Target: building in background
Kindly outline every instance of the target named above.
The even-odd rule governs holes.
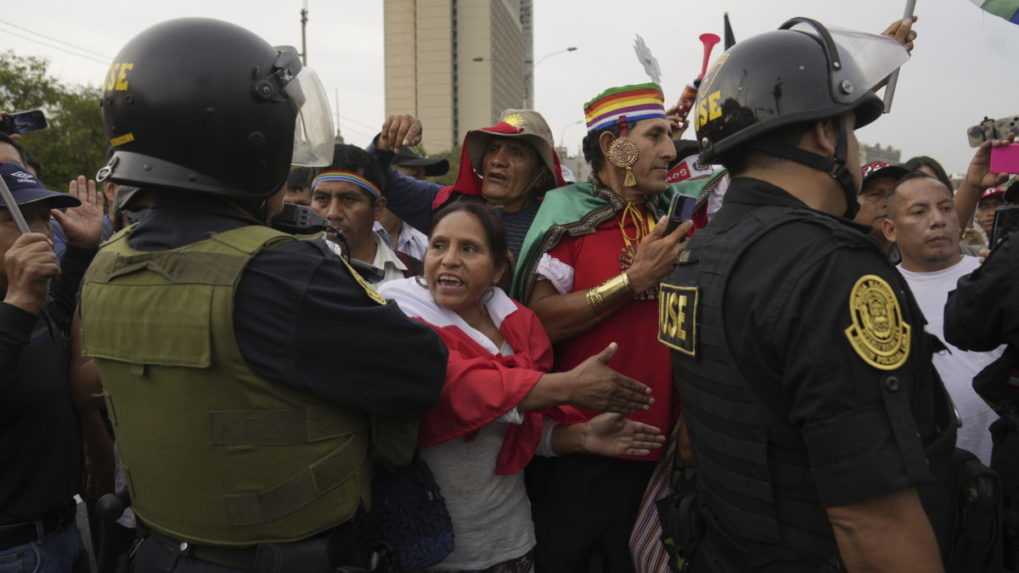
[[[420,118],[424,127],[423,146],[429,154],[442,153],[461,141],[467,129],[495,124],[504,109],[524,107],[533,78],[529,71],[533,61],[532,31],[533,19],[532,0],[384,0],[385,98],[387,115],[408,113]]]
[[[567,147],[563,146],[557,146],[556,151],[559,156],[561,165],[568,168],[572,174],[576,182],[583,182],[588,180],[591,174],[591,170],[590,166],[582,155],[570,156]]]
[[[523,108],[534,109],[534,70],[535,64],[533,50],[533,4],[532,0],[520,0],[520,20],[523,37],[524,51],[524,83],[525,95]]]
[[[901,154],[901,150],[890,146],[883,147],[879,144],[871,145],[862,144],[860,147],[861,161],[861,165],[865,165],[871,162],[878,161],[883,161],[892,164],[900,164],[902,161]]]

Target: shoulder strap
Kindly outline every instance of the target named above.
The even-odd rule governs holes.
[[[212,235],[210,239],[228,246],[247,255],[251,255],[266,247],[279,242],[297,240],[294,236],[274,229],[268,226],[256,225],[251,225]]]

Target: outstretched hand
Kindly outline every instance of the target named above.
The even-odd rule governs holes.
[[[647,455],[665,444],[666,440],[660,429],[650,425],[628,419],[617,413],[604,413],[593,418],[587,423],[588,427],[584,437],[583,450],[588,453],[612,457],[629,456],[640,456]]]
[[[609,367],[608,363],[619,347],[616,343],[611,343],[601,352],[589,358],[569,372],[571,378],[568,403],[581,408],[598,411],[608,411],[626,414],[638,410],[647,410],[654,401],[651,395],[651,389],[645,385],[621,374]]]
[[[51,214],[61,226],[67,238],[68,244],[75,247],[91,249],[97,247],[101,240],[104,210],[103,205],[104,197],[102,193],[97,191],[95,180],[88,180],[82,175],[69,183],[69,194],[79,199],[81,206],[63,210],[53,209]]]

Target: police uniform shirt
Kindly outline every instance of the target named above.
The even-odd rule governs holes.
[[[1019,236],[1013,233],[994,249],[983,265],[967,276],[962,277],[958,283],[958,288],[950,293],[945,308],[944,332],[947,342],[965,350],[980,351],[992,350],[1003,344],[1007,344],[1014,349],[1019,347]]]
[[[915,362],[924,354],[923,321],[902,280],[873,243],[864,237],[867,230],[841,218],[837,223],[860,231],[861,241],[818,224],[794,222],[774,228],[749,245],[731,271],[723,306],[725,336],[740,373],[757,389],[770,394],[782,415],[800,434],[806,452],[771,451],[768,455],[787,458],[792,463],[809,463],[809,471],[816,483],[817,501],[824,507],[854,504],[934,481],[922,445],[934,431],[914,422],[915,411],[933,411],[928,391],[916,386],[932,384],[932,367]],[[758,180],[735,178],[712,225],[733,225],[764,206],[806,210],[806,205],[780,188]],[[873,320],[884,320],[886,338],[876,342]],[[666,283],[680,283],[675,273]]]
[[[883,394],[907,390],[896,387],[906,379],[892,374],[907,366],[913,339],[924,331],[921,316],[909,316],[908,290],[898,273],[868,240],[849,245],[834,239],[829,231],[816,225],[793,223],[773,230],[748,249],[733,271],[726,300],[731,306],[726,310],[725,329],[733,348],[742,354],[738,365],[745,376],[764,376],[781,389],[790,422],[801,428],[817,485],[820,502],[826,506],[847,505],[889,494],[931,479],[920,439],[905,441],[895,436]],[[884,287],[890,287],[896,300],[884,309],[902,312],[899,336],[887,359],[865,342],[867,326],[859,319],[858,304],[867,302],[868,294],[888,295]],[[726,198],[730,218],[758,206],[771,205],[806,208],[804,203],[777,187],[756,180],[736,179]],[[910,409],[893,413],[906,422],[912,418]],[[867,230],[848,221],[839,221],[865,234]]]

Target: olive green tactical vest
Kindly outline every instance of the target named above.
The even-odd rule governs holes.
[[[105,244],[86,274],[81,301],[83,353],[95,359],[101,373],[109,410],[129,484],[134,511],[151,528],[177,538],[204,544],[237,545],[300,540],[348,521],[370,496],[369,425],[367,417],[337,408],[308,394],[264,381],[251,371],[242,356],[234,334],[234,291],[249,260],[264,247],[295,238],[266,227],[248,225],[171,251],[137,252],[128,247],[129,228]]]

